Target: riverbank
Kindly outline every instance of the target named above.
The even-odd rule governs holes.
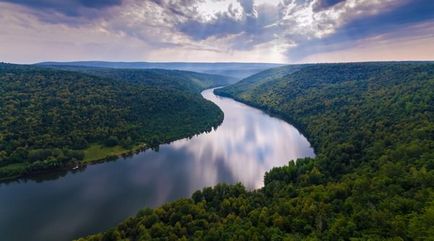
[[[151,144],[143,143],[133,145],[131,148],[126,148],[120,145],[108,147],[98,143],[91,143],[85,149],[77,150],[82,156],[81,160],[77,161],[69,161],[65,163],[59,162],[45,167],[41,162],[41,168],[36,168],[25,162],[19,163],[13,163],[0,167],[0,183],[7,183],[16,181],[22,178],[27,179],[39,178],[44,175],[49,175],[62,172],[67,172],[77,170],[83,170],[86,166],[127,157],[144,151],[150,148],[157,148],[161,145],[166,144],[185,138],[190,138],[201,133],[208,132],[218,127],[223,122],[224,114],[216,105],[215,107],[219,110],[214,119],[207,122],[202,122],[200,127],[190,133],[186,133],[182,130],[178,130],[176,133],[167,134],[165,137],[162,133],[162,140],[156,143]]]
[[[67,163],[61,166],[54,166],[48,169],[36,170],[32,170],[31,172],[27,172],[28,165],[21,163],[16,163],[1,167],[0,173],[17,173],[19,174],[8,176],[0,177],[0,183],[5,182],[7,183],[18,180],[21,178],[31,179],[34,177],[38,177],[42,175],[47,174],[64,171],[81,170],[87,167],[86,166],[105,162],[127,157],[148,150],[146,149],[154,148],[158,149],[159,145],[168,144],[174,141],[186,138],[190,138],[193,136],[210,131],[220,125],[223,121],[224,116],[220,116],[214,125],[190,134],[171,139],[155,145],[151,146],[144,143],[135,145],[131,148],[126,148],[119,145],[111,147],[106,147],[97,143],[93,143],[83,150],[84,158],[81,160]]]
[[[19,173],[19,174],[0,178],[0,182],[9,182],[14,181],[21,178],[25,178],[32,179],[32,177],[36,177],[44,174],[48,174],[57,172],[75,170],[84,168],[88,165],[90,165],[129,156],[142,151],[145,151],[147,148],[146,144],[138,145],[130,149],[126,149],[122,146],[106,147],[99,144],[94,143],[87,148],[83,150],[84,156],[84,160],[67,163],[65,165],[51,168],[50,169],[33,171],[30,173],[26,173],[26,168],[28,167],[24,163],[12,164],[2,167],[2,170],[9,173],[14,172]]]

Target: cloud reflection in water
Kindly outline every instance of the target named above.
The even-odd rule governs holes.
[[[262,186],[264,173],[273,167],[285,165],[290,160],[302,157],[310,157],[315,155],[306,138],[300,134],[296,128],[277,118],[273,118],[259,110],[227,98],[216,96],[209,90],[205,90],[202,95],[219,106],[225,114],[224,122],[217,130],[207,134],[197,136],[189,140],[180,140],[171,144],[171,148],[188,153],[194,165],[190,177],[190,183],[200,183],[206,186],[213,185],[219,182],[220,174],[230,175],[227,179],[241,182],[249,188],[258,188]]]

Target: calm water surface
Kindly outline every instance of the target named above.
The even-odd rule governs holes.
[[[258,188],[262,186],[264,173],[273,167],[285,165],[291,159],[314,156],[314,152],[307,140],[292,126],[283,121],[269,116],[261,111],[228,98],[215,96],[211,90],[207,90],[202,93],[205,98],[212,101],[222,109],[225,115],[223,123],[214,131],[196,136],[191,139],[185,139],[161,146],[158,152],[149,150],[130,157],[91,166],[80,172],[64,174],[62,178],[44,177],[45,180],[29,180],[0,185],[0,240],[49,241],[69,240],[103,230],[116,224],[145,206],[156,207],[168,201],[183,197],[188,197],[196,190],[222,182],[232,183],[240,182],[249,188]]]

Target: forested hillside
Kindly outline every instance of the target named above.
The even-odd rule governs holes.
[[[155,209],[145,209],[109,231],[82,239],[87,240],[399,240],[434,240],[434,63],[379,63],[323,64],[305,66],[294,73],[258,84],[245,85],[245,89],[235,89],[237,85],[219,89],[216,93],[232,97],[277,115],[294,124],[307,135],[316,149],[317,157],[313,159],[304,159],[270,170],[264,177],[265,186],[260,190],[246,191],[242,185],[219,185],[213,188],[206,188],[193,194],[192,198],[172,202]]]
[[[258,73],[241,80],[227,88],[225,90],[226,95],[233,95],[237,93],[240,93],[248,89],[256,88],[263,85],[268,82],[288,75],[298,70],[309,65],[290,65],[274,68],[269,69]]]
[[[238,80],[271,68],[282,66],[282,64],[258,63],[217,62],[216,63],[196,62],[116,62],[94,61],[75,61],[73,62],[47,62],[37,63],[37,65],[46,66],[53,66],[84,67],[96,67],[122,69],[156,69],[177,70],[190,71],[202,73],[221,75],[232,77],[234,79],[230,79],[231,83],[234,83]]]
[[[139,83],[146,83],[147,85],[162,86],[183,90],[187,89],[194,92],[199,92],[207,88],[227,85],[232,82],[236,82],[236,80],[230,77],[218,75],[206,74],[187,71],[156,69],[125,69],[103,68],[82,67],[58,65],[59,66],[54,65],[52,66],[44,66],[51,68],[64,70],[75,71],[100,77],[116,79]]]
[[[90,162],[135,149],[146,147],[154,147],[160,144],[196,134],[216,126],[223,120],[223,114],[217,106],[201,97],[199,90],[221,84],[215,79],[206,79],[210,76],[181,71],[147,70],[130,71],[101,69],[87,74],[78,72],[19,65],[0,64],[0,179],[16,177],[44,170],[74,165],[81,161]]]

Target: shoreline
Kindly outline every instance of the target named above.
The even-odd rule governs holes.
[[[211,130],[217,129],[221,124],[223,122],[224,116],[218,120],[218,124],[199,131],[193,134],[191,134],[178,138],[171,139],[152,147],[145,144],[141,144],[131,149],[126,150],[115,154],[108,154],[103,157],[95,159],[87,160],[82,160],[77,162],[71,163],[67,163],[66,165],[57,167],[55,168],[37,171],[33,171],[29,173],[6,177],[0,177],[0,184],[6,184],[14,182],[19,182],[23,180],[36,180],[40,177],[51,174],[60,174],[72,172],[85,170],[88,165],[92,165],[99,164],[111,161],[115,161],[121,158],[125,158],[145,151],[149,149],[157,148],[161,145],[169,144],[175,141],[181,140],[186,138],[190,138],[194,136],[199,135]],[[79,167],[75,169],[75,167]]]
[[[181,136],[169,139],[158,144],[154,146],[149,146],[145,143],[137,144],[133,148],[124,150],[117,153],[108,153],[102,157],[94,159],[86,160],[83,157],[83,160],[67,163],[61,166],[38,170],[31,171],[30,173],[26,173],[25,168],[27,167],[23,167],[22,173],[15,175],[0,177],[0,185],[5,184],[16,182],[42,179],[46,176],[50,175],[63,176],[70,172],[77,172],[84,171],[88,165],[93,165],[117,160],[121,158],[125,158],[145,151],[154,148],[158,149],[159,145],[169,144],[175,141],[180,140],[202,134],[209,131],[217,129],[222,123],[224,119],[224,114],[222,110],[216,105],[216,107],[220,110],[221,114],[217,118],[211,126],[204,127],[193,133],[191,133]],[[92,143],[86,148],[88,148],[92,145],[100,145],[96,143]],[[205,98],[202,95],[202,97],[206,101],[210,101]],[[211,87],[210,89],[215,89],[215,87]],[[85,151],[86,149],[81,150]]]

